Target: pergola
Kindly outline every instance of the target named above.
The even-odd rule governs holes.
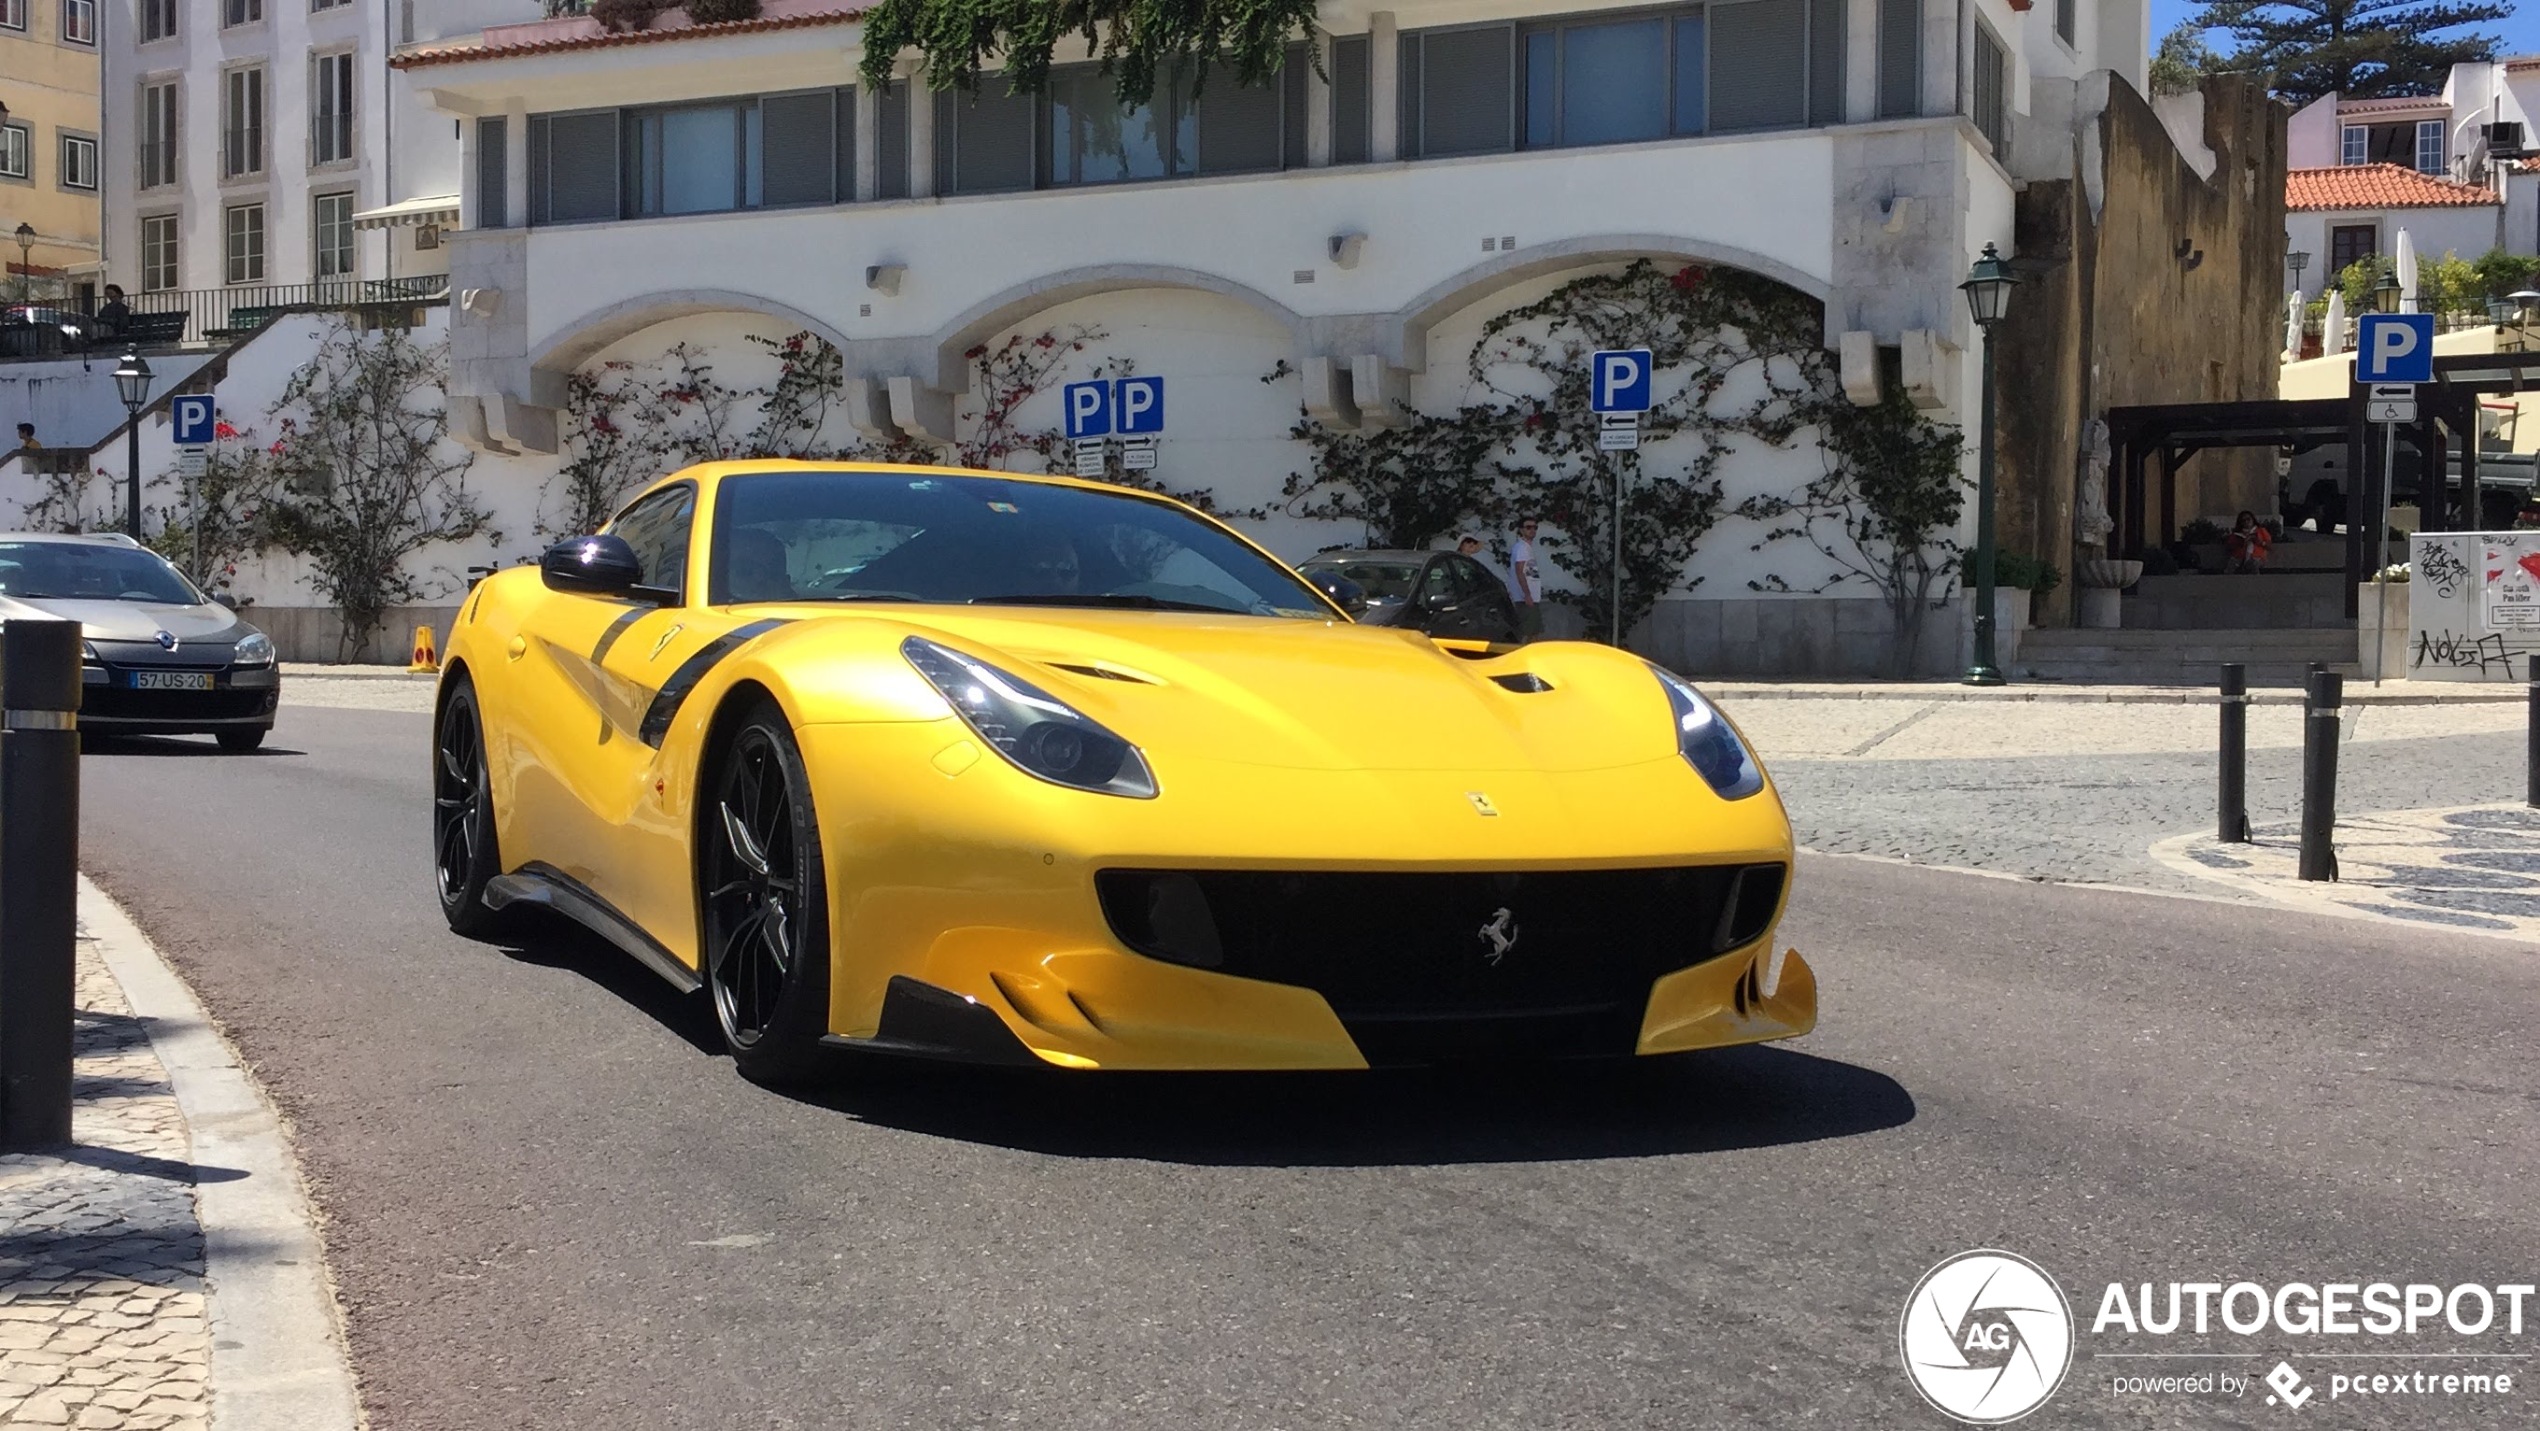
[[[2132,552],[2174,537],[2179,528],[2176,475],[2186,460],[2205,450],[2257,447],[2301,453],[2337,443],[2346,446],[2347,613],[2357,612],[2356,588],[2373,564],[2366,530],[2387,500],[2378,435],[2365,420],[2364,390],[2358,385],[2345,398],[2260,400],[2111,408],[2113,552]],[[2472,530],[2479,524],[2478,415],[2481,395],[2540,391],[2540,352],[2497,352],[2437,357],[2434,383],[2419,388],[2417,421],[2399,432],[2395,458],[2401,475],[2414,474],[2420,494],[2445,494],[2421,502],[2421,530]],[[2449,456],[2456,444],[2463,453],[2463,491],[2457,503],[2450,499]],[[2157,462],[2157,482],[2148,470]]]

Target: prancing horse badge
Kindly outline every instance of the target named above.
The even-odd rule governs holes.
[[[1496,817],[1500,814],[1485,791],[1467,791],[1467,798],[1479,815],[1485,817]]]

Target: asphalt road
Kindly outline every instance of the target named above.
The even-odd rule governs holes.
[[[269,753],[247,759],[172,740],[87,758],[83,862],[184,971],[291,1117],[320,1208],[372,1424],[380,1429],[539,1427],[1496,1427],[1943,1426],[1898,1369],[1896,1324],[1911,1286],[1940,1257],[1986,1245],[2023,1253],[2058,1278],[2084,1325],[2071,1377],[2029,1426],[2292,1425],[2261,1398],[2117,1397],[2106,1378],[2219,1363],[2116,1361],[2108,1351],[2232,1351],[2241,1375],[2312,1350],[2530,1351],[2540,1326],[2521,1339],[2116,1338],[2086,1329],[2107,1282],[2532,1282],[2540,1233],[2534,1072],[2540,965],[2525,947],[2264,909],[1815,858],[1803,863],[1786,934],[1821,970],[1824,1022],[1800,1044],[1614,1067],[1312,1077],[1098,1077],[860,1066],[821,1098],[791,1098],[747,1085],[711,1047],[711,1022],[627,961],[569,934],[511,953],[447,936],[428,892],[426,720],[413,714],[287,708]],[[2312,1425],[2531,1425],[2538,1387],[2495,1403],[2312,1401]]]

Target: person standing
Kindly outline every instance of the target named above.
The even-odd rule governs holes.
[[[1536,639],[1542,634],[1542,622],[1539,605],[1539,574],[1535,559],[1534,545],[1538,527],[1537,519],[1530,516],[1519,521],[1511,550],[1508,583],[1518,622],[1518,635],[1521,642]]]
[[[19,422],[16,427],[19,450],[32,451],[41,450],[41,444],[37,439],[35,427],[31,422]]]

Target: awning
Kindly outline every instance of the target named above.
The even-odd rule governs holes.
[[[383,207],[358,212],[352,217],[355,229],[379,229],[402,226],[437,225],[456,225],[460,216],[460,198],[454,195],[411,199]]]

